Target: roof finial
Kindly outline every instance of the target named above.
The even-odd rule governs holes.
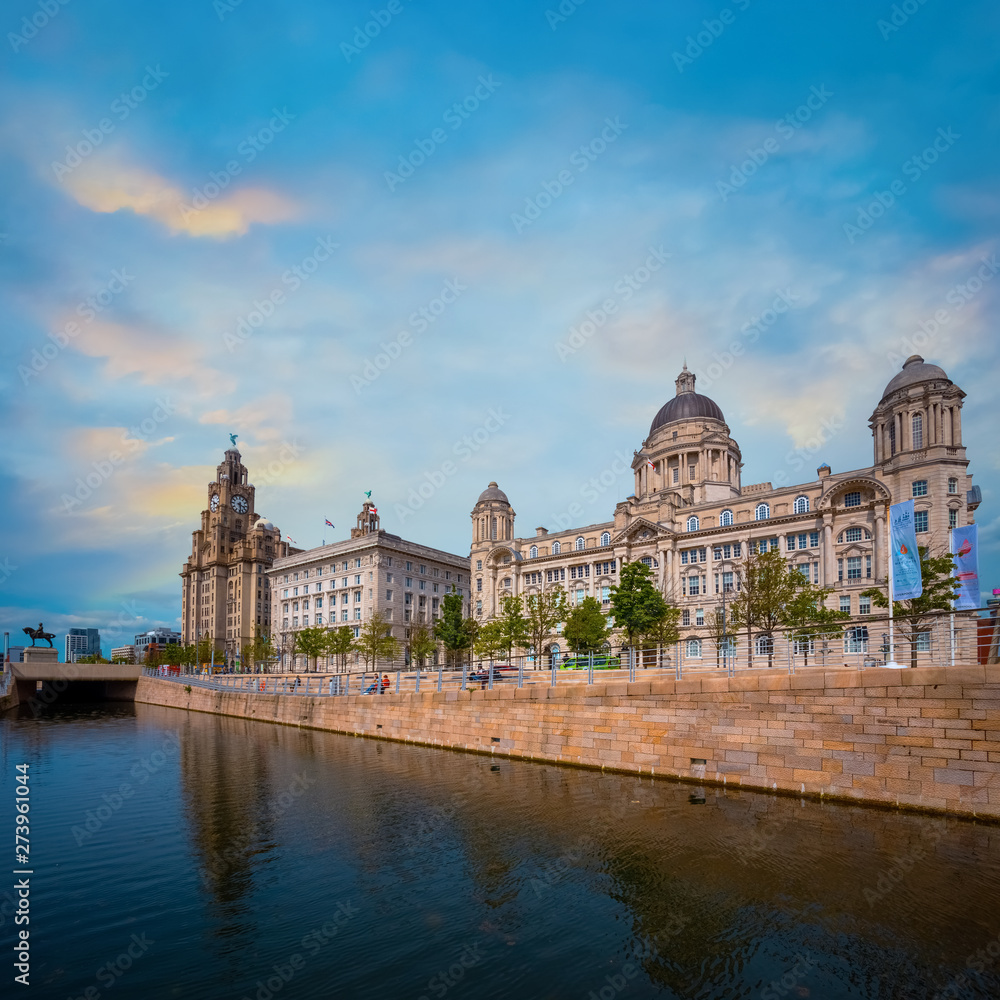
[[[676,395],[695,392],[695,383],[696,377],[694,373],[690,372],[687,368],[685,359],[684,366],[681,372],[675,381],[676,391]]]

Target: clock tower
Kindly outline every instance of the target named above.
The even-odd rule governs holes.
[[[182,643],[189,644],[207,637],[214,642],[217,662],[225,658],[232,662],[243,646],[252,642],[258,631],[269,631],[271,619],[271,599],[266,572],[276,557],[288,554],[288,544],[282,542],[279,529],[255,511],[255,487],[251,483],[236,446],[226,450],[222,463],[218,464],[215,480],[207,485],[206,507],[201,514],[201,527],[192,533],[192,552],[180,574],[182,578]]]

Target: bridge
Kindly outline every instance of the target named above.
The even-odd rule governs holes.
[[[71,699],[126,701],[134,700],[136,685],[142,670],[141,664],[89,664],[60,662],[54,659],[32,660],[25,662],[13,662],[9,664],[12,686],[16,686],[18,703],[28,703],[34,700],[48,705],[65,692]]]

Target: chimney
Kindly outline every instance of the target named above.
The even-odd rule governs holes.
[[[824,463],[818,467],[817,472],[817,478],[822,479],[830,476],[831,472],[831,468],[828,464]]]
[[[546,527],[536,527],[536,537],[547,535],[548,531]]]

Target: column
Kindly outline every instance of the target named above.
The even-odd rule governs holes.
[[[962,442],[961,421],[961,407],[957,405],[952,408],[953,416],[953,425],[954,447],[961,447]]]
[[[837,585],[836,574],[836,569],[833,546],[833,535],[832,514],[828,513],[824,515],[823,532],[823,564],[821,569],[824,586],[833,586]]]
[[[877,513],[875,519],[873,573],[876,582],[885,576],[885,554],[886,540],[885,536],[886,522],[885,513]]]

